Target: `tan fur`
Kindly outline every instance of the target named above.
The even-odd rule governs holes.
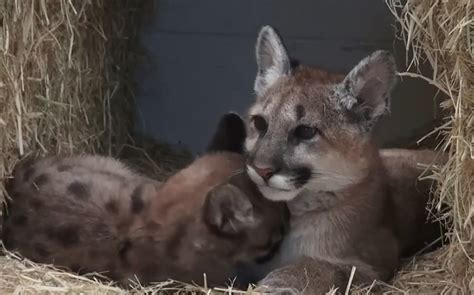
[[[285,222],[284,205],[268,201],[261,197],[253,184],[243,172],[244,162],[241,155],[228,152],[215,152],[203,156],[162,184],[133,172],[117,160],[99,156],[65,157],[49,157],[18,165],[14,172],[14,178],[9,185],[9,192],[12,197],[3,229],[4,243],[8,249],[17,251],[36,262],[53,264],[80,272],[101,272],[125,286],[136,277],[142,284],[171,278],[189,282],[202,282],[204,272],[209,284],[224,284],[235,275],[236,268],[239,264],[254,263],[255,259],[268,254],[281,239]],[[227,196],[222,188],[230,185],[235,186],[249,204],[253,223],[235,235],[223,233],[214,225],[222,220],[216,218],[215,214],[228,214],[218,206],[226,206]],[[211,212],[206,206],[214,206],[208,199],[212,192],[217,203]],[[208,220],[218,220],[211,225]]]
[[[342,292],[347,284],[352,265],[356,267],[354,284],[369,283],[374,279],[388,280],[399,265],[399,257],[412,255],[422,250],[432,242],[436,242],[441,232],[440,224],[427,220],[427,203],[433,182],[428,179],[422,180],[417,178],[431,165],[442,165],[446,160],[446,156],[430,150],[417,150],[388,149],[379,151],[386,173],[390,192],[393,203],[384,209],[375,203],[363,204],[356,204],[347,211],[339,210],[328,215],[322,214],[306,214],[314,208],[310,199],[302,198],[289,204],[291,215],[291,227],[290,232],[283,245],[278,263],[274,261],[272,267],[276,269],[260,282],[258,290],[265,291],[269,285],[272,292],[286,292],[294,294],[323,294],[332,287],[336,287]],[[379,209],[381,214],[390,216],[385,225],[373,226],[377,218],[374,209]],[[288,258],[288,253],[294,253]]]
[[[279,255],[269,268],[276,268],[259,283],[276,287],[287,287],[289,291],[307,294],[324,294],[334,285],[340,290],[345,287],[353,265],[357,269],[354,284],[370,283],[374,280],[389,280],[397,269],[403,254],[412,254],[434,239],[436,233],[426,222],[427,187],[415,186],[416,172],[415,161],[433,160],[435,153],[393,150],[380,152],[372,141],[372,129],[378,118],[388,111],[390,104],[390,93],[395,83],[395,64],[390,52],[377,51],[362,60],[345,76],[333,74],[319,69],[302,66],[290,68],[288,55],[277,33],[269,26],[261,30],[257,43],[257,56],[258,72],[255,85],[257,95],[256,102],[249,110],[246,148],[248,155],[247,169],[249,175],[267,199],[287,201],[290,212],[290,230],[282,245]]]

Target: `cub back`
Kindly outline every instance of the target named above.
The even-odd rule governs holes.
[[[256,263],[274,252],[282,238],[287,220],[285,204],[271,202],[263,198],[244,172],[245,161],[240,154],[243,138],[239,141],[234,138],[244,128],[241,120],[237,115],[229,114],[223,118],[206,154],[195,161],[162,184],[132,171],[115,159],[98,156],[50,157],[22,163],[16,167],[8,191],[12,199],[8,206],[3,228],[3,239],[7,249],[14,250],[37,262],[54,264],[80,273],[91,272],[100,272],[126,286],[136,277],[142,284],[171,278],[183,281],[201,281],[203,273],[207,274],[208,283],[212,285],[223,284],[233,277],[238,266]],[[224,140],[226,133],[233,145]],[[223,141],[227,145],[221,150]]]

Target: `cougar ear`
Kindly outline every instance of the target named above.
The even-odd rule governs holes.
[[[339,95],[341,105],[350,112],[353,118],[370,129],[375,123],[380,116],[388,112],[390,108],[390,94],[396,82],[396,67],[393,55],[387,51],[380,50],[373,53],[369,56],[363,59],[352,69],[339,86],[342,95]]]
[[[207,152],[216,151],[227,151],[239,153],[243,153],[243,147],[246,134],[245,124],[242,118],[238,114],[234,113],[227,113],[221,117],[216,130],[210,141],[206,150]]]
[[[204,219],[206,223],[219,233],[224,234],[233,235],[241,233],[246,229],[255,227],[260,222],[256,215],[252,204],[246,195],[237,187],[231,184],[224,184],[213,189],[207,196],[204,213]]]
[[[256,58],[258,70],[254,86],[255,91],[259,96],[280,77],[291,73],[291,64],[286,50],[281,39],[275,30],[269,26],[264,26],[259,33],[256,45]]]

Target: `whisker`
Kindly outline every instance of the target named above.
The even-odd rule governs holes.
[[[317,172],[312,172],[308,181],[309,183],[312,179],[316,178],[321,179],[326,179],[331,180],[329,179],[346,180],[350,180],[353,178],[344,175],[328,171],[319,171]],[[300,177],[298,176],[292,176],[294,177],[290,178],[290,182],[294,183],[298,182]]]
[[[325,172],[318,172],[314,174],[316,174],[320,177],[325,177],[323,176],[329,177],[327,176],[340,179],[350,179],[352,178],[341,174],[327,171],[323,171]]]
[[[245,169],[238,169],[234,171],[233,171],[231,175],[232,176],[233,176],[244,173],[245,171]]]

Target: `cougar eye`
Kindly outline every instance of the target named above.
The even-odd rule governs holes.
[[[267,131],[268,125],[266,121],[262,116],[256,115],[257,116],[253,116],[252,120],[255,127],[260,133],[263,133]]]
[[[317,131],[317,129],[316,128],[304,125],[300,125],[295,129],[294,134],[298,139],[307,140],[311,139],[312,138],[316,135]]]

